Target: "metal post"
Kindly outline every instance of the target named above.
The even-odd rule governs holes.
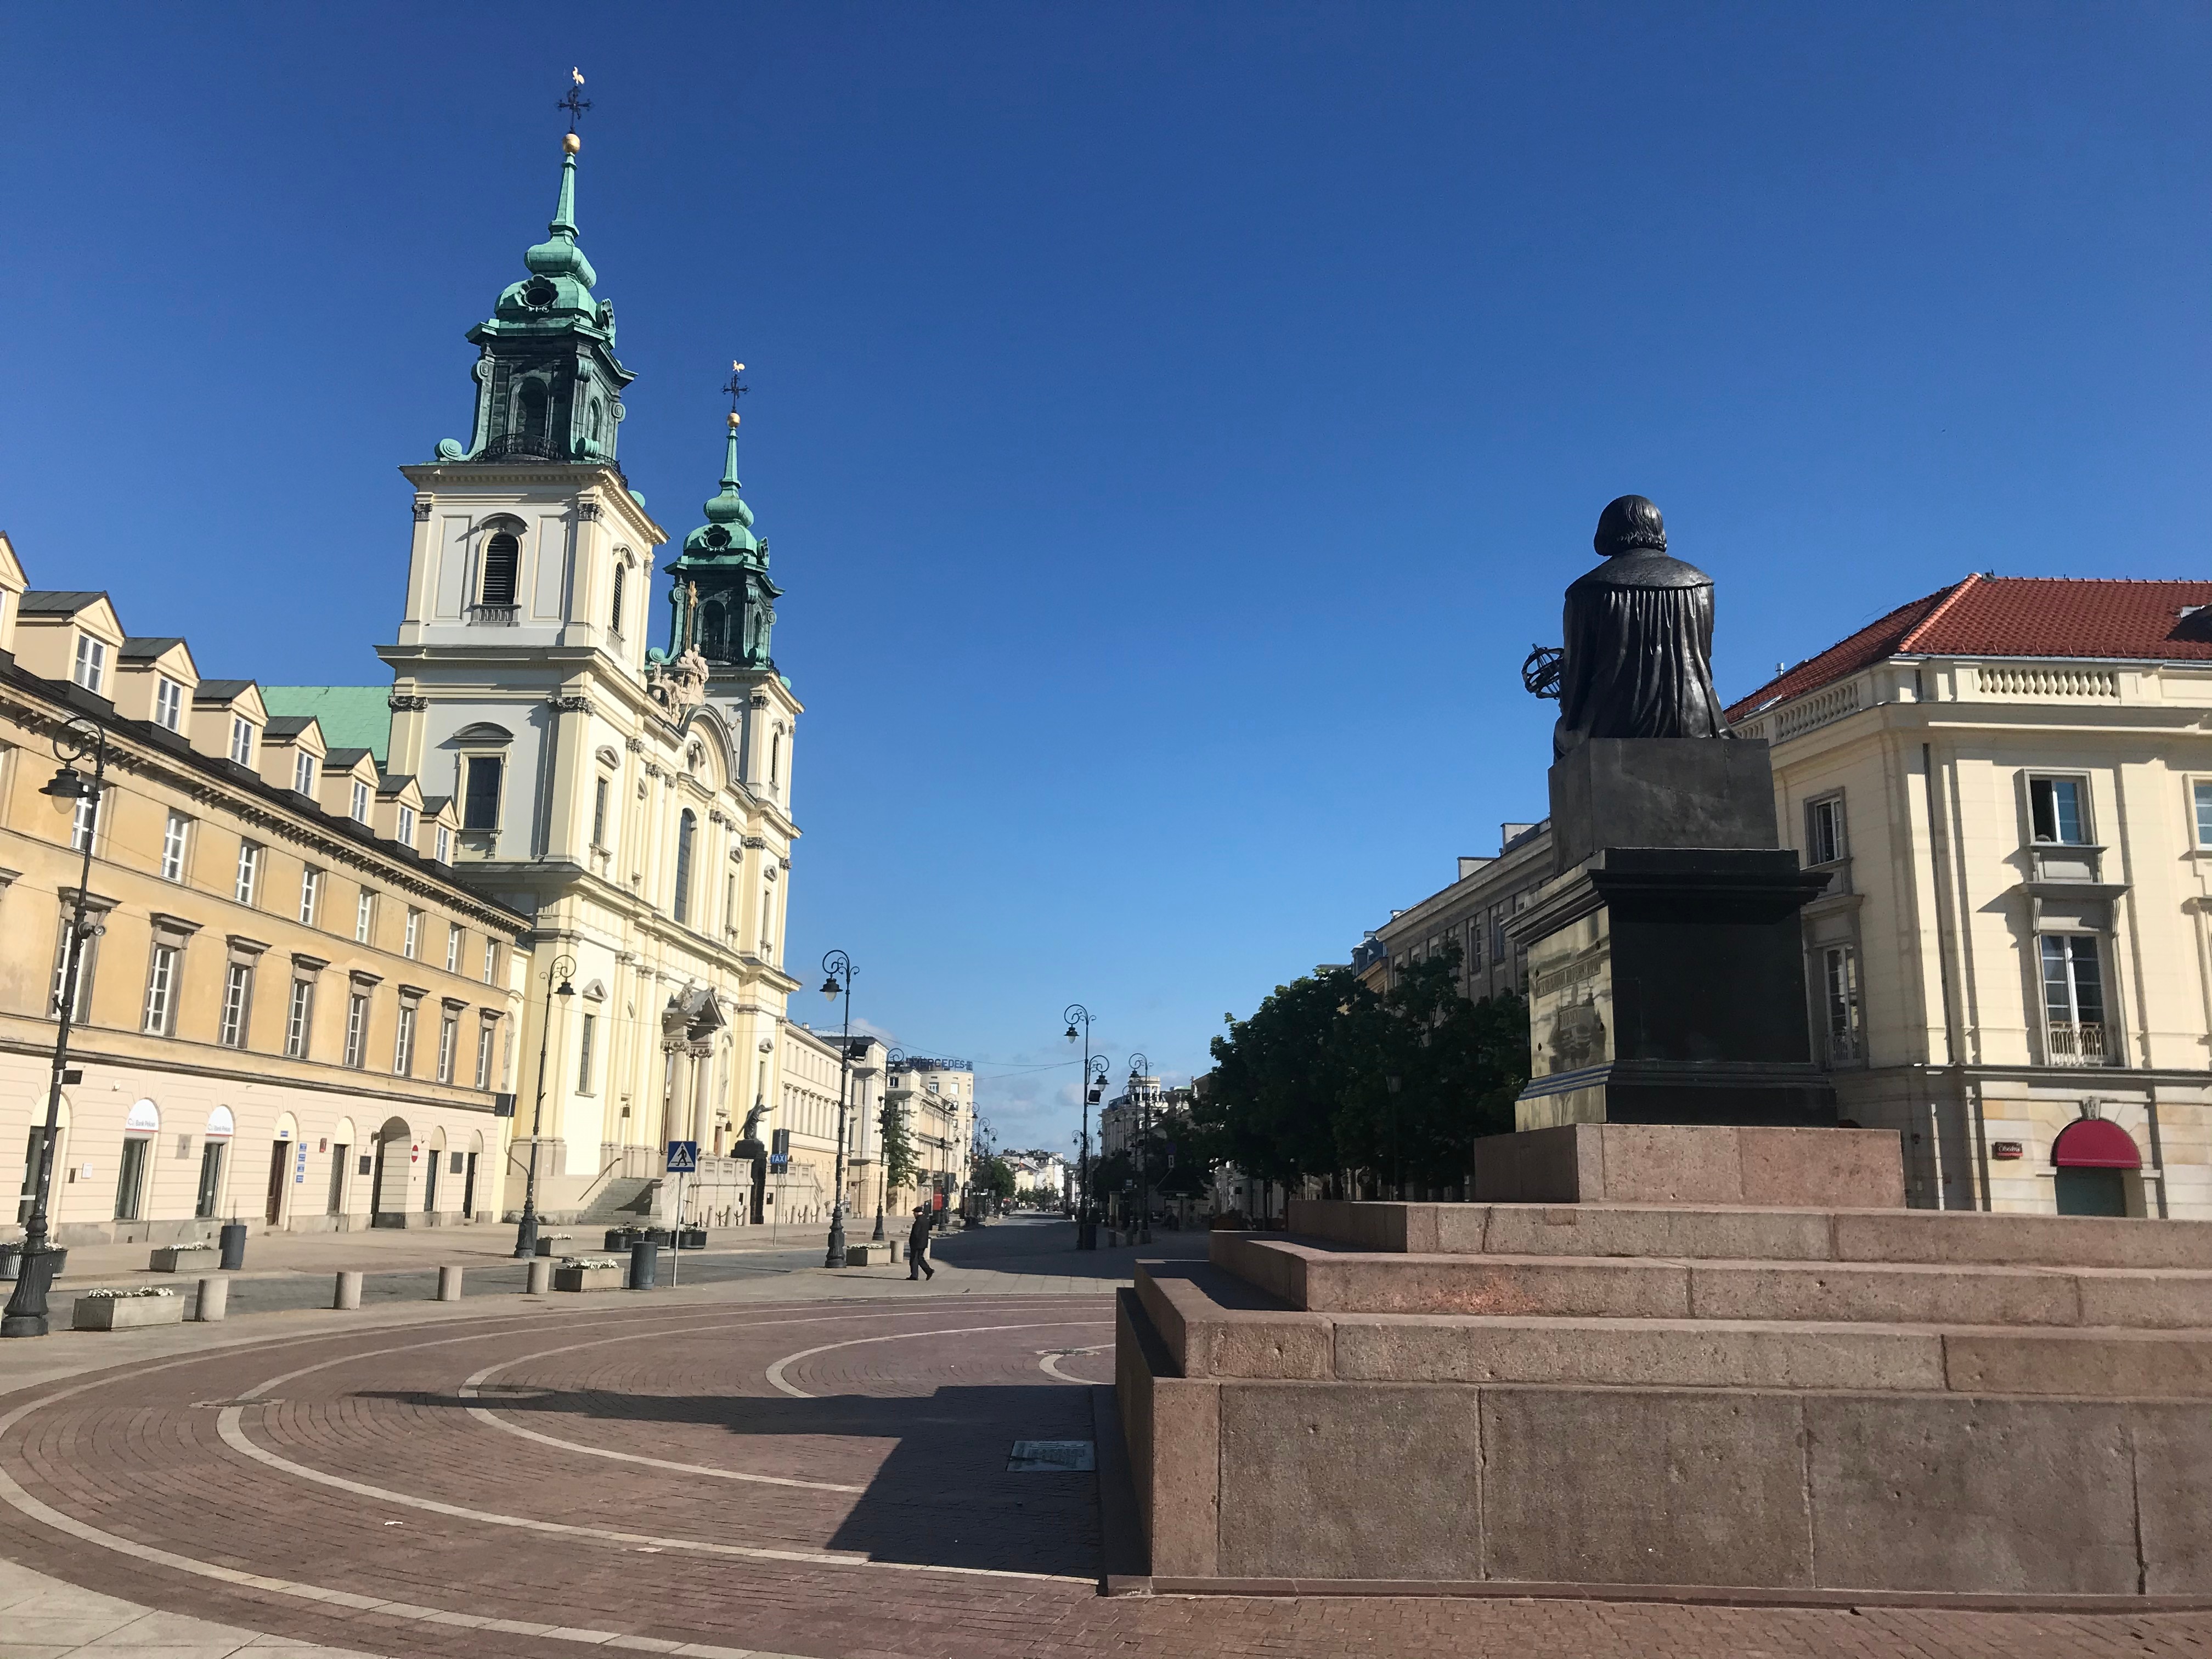
[[[0,1337],[42,1336],[49,1332],[47,1291],[52,1272],[49,1207],[54,1150],[58,1135],[58,1114],[88,922],[87,896],[94,846],[98,837],[106,755],[104,729],[88,720],[70,722],[52,742],[64,767],[41,792],[58,799],[90,799],[91,809],[71,918],[52,1058],[46,1121],[33,1158],[31,1182],[33,1206],[26,1228],[19,1276],[0,1321]],[[94,758],[94,775],[88,781],[76,774],[72,763],[89,753]]]
[[[1089,1109],[1094,1083],[1094,1066],[1101,1081],[1105,1069],[1103,1056],[1094,1056],[1090,1042],[1093,1014],[1081,1004],[1070,1004],[1063,1013],[1067,1024],[1066,1036],[1071,1042],[1078,1039],[1079,1025],[1083,1051],[1082,1073],[1079,1081],[1082,1118],[1076,1205],[1077,1249],[1096,1249],[1096,1218],[1092,1215],[1089,1177],[1090,1159]]]
[[[1150,1076],[1150,1060],[1141,1053],[1131,1054],[1130,1087],[1132,1100],[1139,1113],[1138,1164],[1139,1190],[1139,1205],[1135,1231],[1137,1243],[1152,1243],[1149,1218],[1149,1170],[1151,1091],[1144,1086],[1140,1079]]]
[[[519,1223],[514,1256],[520,1258],[535,1256],[539,1221],[535,1208],[535,1178],[545,1090],[550,1029],[556,1006],[554,998],[571,998],[574,994],[570,981],[576,965],[573,958],[564,954],[556,956],[548,966],[546,979],[550,987],[556,975],[561,981],[558,990],[550,993],[542,1025],[530,1152],[526,1170],[525,1205]]]
[[[844,1225],[844,1187],[850,1065],[850,1003],[853,966],[846,952],[834,949],[823,958],[826,976],[822,993],[834,1002],[842,994],[844,1002],[841,1061],[838,1132],[831,1223],[825,1267],[842,1267],[847,1247]]]

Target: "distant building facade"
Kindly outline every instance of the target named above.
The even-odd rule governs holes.
[[[1352,969],[1372,990],[1385,991],[1406,965],[1440,955],[1449,945],[1459,947],[1462,992],[1471,1000],[1526,990],[1525,953],[1509,938],[1508,922],[1532,902],[1538,888],[1553,875],[1549,819],[1538,823],[1502,824],[1500,852],[1492,857],[1461,856],[1455,881],[1373,930],[1353,951]]]
[[[886,1073],[887,1101],[902,1118],[916,1166],[916,1179],[896,1206],[908,1210],[925,1203],[940,1212],[963,1209],[969,1184],[975,1123],[973,1066],[963,1058],[900,1055]]]
[[[1970,577],[1900,608],[1762,687],[1729,711],[1738,733],[1771,743],[1782,836],[1832,884],[1803,914],[1814,1049],[1832,1073],[1845,1116],[1903,1134],[1911,1202],[1927,1206],[2212,1218],[2212,582]]]

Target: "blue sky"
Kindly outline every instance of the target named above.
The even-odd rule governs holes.
[[[1499,822],[1541,816],[1548,714],[1517,684],[1609,497],[1640,491],[1666,509],[1675,549],[1719,580],[1718,679],[1735,696],[1899,602],[1977,568],[2016,574],[2202,575],[2212,258],[2212,10],[2195,5],[676,5],[611,9],[537,7],[16,7],[5,23],[6,388],[0,411],[0,518],[40,585],[108,588],[133,630],[187,635],[204,672],[274,682],[373,679],[397,617],[410,518],[398,466],[468,431],[468,325],[483,316],[551,210],[567,70],[589,77],[579,219],[633,369],[624,465],[675,538],[714,486],[727,360],[750,364],[744,476],[785,589],[776,653],[803,700],[791,959],[803,978],[833,945],[858,963],[856,1014],[910,1047],[972,1055],[1002,1143],[1066,1145],[1075,1097],[1059,1011],[1085,1000],[1119,1069],[1134,1049],[1172,1077],[1200,1070],[1219,1023],[1449,879],[1455,854],[1494,850]]]

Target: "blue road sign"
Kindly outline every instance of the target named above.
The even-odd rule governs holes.
[[[669,1173],[689,1173],[696,1171],[698,1161],[698,1146],[696,1141],[678,1140],[667,1143],[665,1170]]]

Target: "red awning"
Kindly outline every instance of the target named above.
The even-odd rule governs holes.
[[[2083,1118],[2072,1123],[2057,1138],[2051,1160],[2056,1166],[2134,1170],[2141,1167],[2141,1158],[2136,1146],[2127,1132],[2108,1120]]]

